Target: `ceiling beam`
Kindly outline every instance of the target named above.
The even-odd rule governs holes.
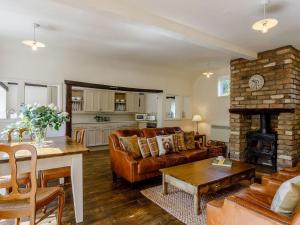
[[[178,39],[198,45],[206,48],[213,49],[227,53],[236,57],[240,57],[250,59],[255,59],[257,56],[257,52],[234,44],[217,37],[208,34],[191,27],[173,21],[153,14],[145,10],[128,4],[119,0],[118,1],[114,0],[80,0],[76,1],[70,0],[54,0],[55,2],[60,3],[83,10],[96,13],[106,12],[112,14],[119,16],[131,21],[136,24],[150,26],[162,31],[164,31],[164,34],[170,37]]]

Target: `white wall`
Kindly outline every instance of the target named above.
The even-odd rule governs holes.
[[[192,96],[192,80],[185,76],[185,71],[174,71],[168,68],[157,67],[153,65],[130,64],[128,63],[100,58],[81,52],[74,51],[67,49],[54,49],[48,46],[44,49],[40,49],[35,52],[17,42],[14,46],[4,46],[0,47],[1,54],[0,59],[0,79],[7,80],[9,79],[26,81],[35,83],[40,82],[43,84],[47,83],[51,85],[60,85],[66,80],[71,80],[94,83],[123,86],[139,88],[161,89],[166,93],[172,93],[177,95],[188,96]],[[167,124],[160,125],[178,125],[178,122],[167,122]],[[186,121],[181,121],[180,124],[185,125]]]
[[[230,97],[218,97],[218,79],[224,76],[230,78],[230,72],[229,68],[225,68],[213,72],[216,74],[208,78],[200,74],[194,83],[193,88],[193,114],[200,114],[203,118],[203,122],[199,123],[199,128],[200,132],[208,135],[208,139],[212,138],[211,137],[215,138],[220,134],[212,134],[211,126],[214,125],[229,126],[229,117]],[[219,139],[228,139],[229,129],[225,133],[221,132]]]

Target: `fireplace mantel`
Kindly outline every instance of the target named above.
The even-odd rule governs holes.
[[[272,114],[287,113],[294,113],[295,109],[293,108],[230,108],[229,111],[230,113],[237,114],[255,115],[256,114]]]

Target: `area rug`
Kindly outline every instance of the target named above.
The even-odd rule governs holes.
[[[162,185],[157,186],[142,190],[141,193],[147,198],[158,205],[163,209],[175,217],[182,222],[188,225],[206,225],[206,204],[210,201],[216,199],[221,199],[233,194],[246,187],[239,185],[233,186],[215,193],[207,194],[202,194],[200,203],[201,215],[195,215],[194,213],[193,200],[193,196],[173,186],[169,185],[168,190],[168,195],[162,195]]]

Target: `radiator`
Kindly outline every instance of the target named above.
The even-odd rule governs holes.
[[[229,142],[230,131],[230,127],[229,126],[219,125],[211,125],[211,138],[212,140],[216,140],[223,141],[227,143]]]

